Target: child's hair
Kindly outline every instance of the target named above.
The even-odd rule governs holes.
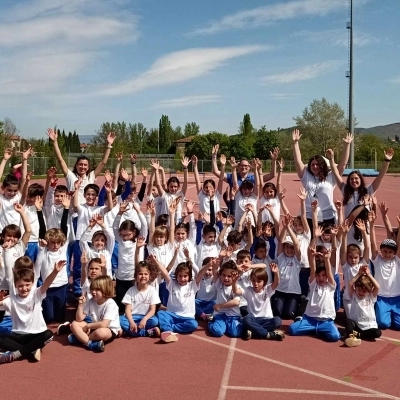
[[[276,184],[270,183],[272,182],[269,182],[265,183],[262,190],[263,190],[263,194],[267,189],[272,189],[274,192],[274,196],[275,198],[277,193],[277,189],[275,185]]]
[[[72,172],[76,175],[78,176],[79,175],[78,172],[76,165],[77,165],[79,161],[84,160],[88,161],[88,165],[89,167],[87,173],[86,171],[86,175],[89,175],[91,171],[90,164],[90,159],[87,157],[82,155],[82,156],[77,157],[77,159]]]
[[[257,269],[253,269],[250,275],[250,280],[255,279],[259,281],[261,280],[264,282],[264,286],[267,285],[268,281],[268,275],[265,269],[266,268],[255,268]]]
[[[251,253],[247,250],[240,250],[237,254],[237,260],[246,258],[247,257],[251,259]]]
[[[363,275],[359,277],[354,284],[355,287],[358,288],[365,290],[369,292],[372,292],[374,288],[374,286],[371,280],[368,276],[364,275]]]
[[[12,174],[8,174],[10,175],[6,175],[3,181],[3,185],[2,183],[3,188],[5,188],[11,185],[19,185],[19,179]]]
[[[267,222],[262,223],[262,231],[266,231],[265,230],[268,226],[271,230],[271,237],[275,237],[276,235],[274,224],[269,221],[265,221]]]
[[[105,241],[105,244],[107,244],[107,237],[103,231],[96,231],[92,236],[92,243],[99,237],[103,237]]]
[[[57,243],[61,243],[61,245],[64,245],[66,241],[66,238],[62,230],[57,228],[52,228],[46,231],[44,239],[45,239],[47,243],[52,242]]]
[[[55,193],[63,193],[68,194],[69,192],[68,188],[64,185],[57,185],[55,188],[54,194]]]
[[[182,222],[178,223],[175,227],[175,233],[176,231],[176,230],[181,229],[185,229],[187,233],[188,234],[189,234],[190,228],[190,227],[189,223],[185,223]]]
[[[293,218],[293,222],[296,221],[296,222],[301,224],[302,226],[303,224],[302,217],[299,215],[298,215]]]
[[[155,239],[159,237],[164,237],[167,241],[169,237],[169,231],[167,227],[163,225],[164,226],[157,226],[154,231],[152,239],[152,244],[155,245]]]
[[[139,262],[135,269],[134,276],[134,278],[137,282],[137,276],[139,272],[140,269],[147,269],[150,276],[151,270],[149,264],[147,261],[143,261]]]
[[[20,269],[13,269],[14,282],[15,284],[16,285],[18,281],[30,282],[33,283],[34,281],[34,270],[32,269],[27,268],[24,268]]]
[[[192,265],[191,261],[185,261],[187,262],[182,262],[178,264],[175,270],[175,275],[176,277],[182,272],[188,273],[189,277],[189,282],[192,281]]]
[[[155,265],[151,263],[148,267],[149,267],[150,275],[150,281],[152,277],[153,276],[157,277],[159,275],[159,271],[156,265]]]
[[[21,231],[20,227],[14,224],[11,224],[4,227],[1,233],[0,242],[0,244],[3,244],[4,240],[5,235],[10,236],[19,239],[21,238]]]
[[[208,224],[203,227],[203,235],[208,235],[206,234],[212,233],[216,234],[216,230],[215,227],[209,224]]]
[[[245,179],[240,186],[240,188],[239,189],[242,194],[243,189],[247,189],[252,190],[254,189],[254,183],[248,179]]]
[[[219,275],[221,275],[224,270],[231,270],[238,271],[237,265],[234,260],[230,260],[224,263],[223,263],[219,270]]]
[[[202,264],[202,266],[204,266],[211,262],[213,259],[213,257],[205,257],[207,258],[203,259]]]
[[[90,290],[98,290],[102,293],[105,298],[110,298],[114,297],[114,287],[112,279],[108,276],[100,276],[91,281],[90,286]]]
[[[121,232],[123,230],[134,232],[134,235],[132,239],[131,239],[134,243],[136,240],[136,238],[140,232],[133,221],[129,220],[126,220],[122,222],[119,228],[119,232]]]
[[[242,233],[236,230],[233,230],[228,234],[227,239],[228,244],[240,244],[243,238],[243,237]]]
[[[249,234],[249,230],[248,230],[247,226],[245,226],[242,231],[243,236],[247,235]],[[251,227],[253,235],[253,237],[255,236],[256,232],[256,227],[252,225]]]
[[[355,174],[356,175],[357,175],[360,180],[360,185],[357,189],[359,202],[360,200],[361,202],[368,193],[363,176],[359,171],[355,170],[350,173],[347,178],[346,184],[344,186],[343,200],[343,204],[344,206],[348,204],[349,200],[353,197],[355,191],[351,185],[350,184],[351,176]]]
[[[316,155],[310,159],[307,166],[308,171],[312,176],[313,174],[311,168],[311,164],[313,160],[316,160],[319,167],[319,178],[320,182],[325,181],[327,176],[328,176],[328,167],[326,162],[324,158],[320,155]]]
[[[351,211],[353,212],[354,210],[362,208],[358,215],[353,223],[354,231],[354,239],[355,239],[359,242],[363,241],[362,240],[362,233],[360,229],[356,226],[356,221],[359,219],[365,222],[366,233],[369,234],[368,225],[366,222],[368,221],[369,210],[366,207],[362,206],[357,206]]]
[[[180,186],[180,182],[178,178],[174,176],[172,177],[170,177],[167,182],[167,189],[168,187],[171,183],[176,183],[178,185],[178,189]]]
[[[203,185],[203,189],[207,184],[211,184],[215,190],[216,185],[214,180],[210,179],[206,179],[205,181],[204,179]]]
[[[347,254],[351,252],[357,252],[360,257],[361,257],[361,250],[359,246],[355,244],[349,244],[347,247]]]
[[[89,184],[85,186],[84,191],[84,195],[86,195],[87,191],[91,189],[95,191],[96,195],[98,196],[100,191],[99,186],[95,184]]]
[[[28,187],[28,191],[27,196],[31,198],[32,197],[40,196],[41,198],[44,194],[44,186],[35,182]]]
[[[260,249],[265,249],[266,251],[267,247],[265,240],[261,239],[258,239],[256,243],[255,244],[254,248],[254,252],[258,251]]]
[[[25,269],[29,269],[34,270],[34,264],[32,260],[27,256],[22,256],[15,260],[14,266],[13,268],[15,271]]]
[[[325,246],[321,245],[317,245],[316,248],[316,252],[321,253],[323,253],[325,249]]]
[[[332,225],[328,223],[323,223],[321,226],[323,230],[323,233],[326,234],[331,234],[331,231]]]
[[[160,214],[157,219],[155,223],[156,226],[164,225],[168,225],[169,217],[169,215],[167,214]]]
[[[315,264],[317,264],[316,267],[315,274],[318,274],[324,271],[326,272],[326,268],[325,263],[323,260],[319,260],[321,261]]]

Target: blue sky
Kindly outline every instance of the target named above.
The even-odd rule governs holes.
[[[292,117],[298,115],[313,99],[325,97],[331,102],[335,101],[345,108],[347,104],[347,32],[345,27],[348,16],[348,0],[271,0],[257,1],[221,0],[217,1],[149,0],[1,0],[0,8],[0,118],[11,117],[23,137],[43,137],[47,127],[57,125],[67,131],[76,129],[81,135],[91,135],[105,121],[141,122],[148,128],[157,127],[161,114],[168,114],[174,127],[194,120],[200,125],[201,133],[215,130],[234,135],[245,112],[250,114],[254,126],[266,125],[269,129],[292,126]],[[355,113],[360,127],[399,122],[400,50],[399,0],[354,0],[355,60]]]

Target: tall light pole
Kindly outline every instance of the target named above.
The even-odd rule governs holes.
[[[349,70],[346,75],[349,79],[348,98],[348,126],[350,134],[354,135],[354,126],[353,103],[353,0],[349,0],[349,22],[347,22],[346,27],[349,31],[348,37],[349,45]],[[350,168],[354,170],[354,140],[353,140],[350,147]]]

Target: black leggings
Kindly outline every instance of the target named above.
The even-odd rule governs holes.
[[[125,307],[122,303],[123,298],[134,282],[133,280],[120,280],[116,279],[116,288],[115,286],[116,292],[116,296],[115,300],[119,308],[122,313],[124,312]]]
[[[347,319],[345,323],[346,334],[346,338],[347,337],[355,331],[360,333],[360,339],[367,340],[373,340],[380,337],[381,335],[381,330],[377,328],[372,328],[364,330],[363,330],[358,326],[356,322],[350,319]]]
[[[300,294],[287,293],[276,291],[271,300],[272,309],[274,317],[280,317],[283,319],[293,319],[297,314],[297,309],[299,305],[300,299]]]
[[[11,332],[10,334],[6,334],[0,335],[0,347],[5,350],[10,351],[19,351],[24,358],[29,358],[34,351],[41,349],[50,342],[53,338],[53,332],[48,329],[45,331],[40,333],[30,334],[29,333],[23,334]]]

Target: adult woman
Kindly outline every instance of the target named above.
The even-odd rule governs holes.
[[[101,161],[94,170],[90,170],[90,161],[88,157],[79,155],[72,171],[68,169],[67,165],[63,158],[57,141],[58,135],[56,131],[50,128],[49,128],[46,133],[53,142],[56,157],[59,163],[66,180],[68,189],[74,192],[74,184],[80,177],[82,180],[79,190],[79,205],[85,202],[83,194],[85,186],[95,182],[97,176],[100,174],[108,160],[113,143],[116,137],[114,133],[110,132],[107,137],[107,142],[108,144]]]
[[[355,207],[359,205],[365,204],[367,196],[375,193],[378,189],[380,184],[388,169],[390,163],[394,155],[394,150],[391,148],[384,152],[385,159],[380,169],[379,174],[370,185],[366,185],[364,178],[360,171],[354,170],[348,175],[346,183],[344,183],[341,174],[334,161],[334,152],[330,149],[327,150],[326,154],[338,187],[343,194],[343,199],[344,215],[346,219]]]
[[[301,137],[300,131],[296,129],[292,132],[293,152],[296,171],[307,193],[306,204],[306,214],[310,229],[313,233],[311,204],[314,200],[318,200],[319,209],[319,218],[324,223],[333,225],[335,222],[335,209],[333,199],[333,193],[336,183],[332,172],[328,171],[328,166],[325,160],[321,155],[317,155],[311,158],[306,166],[301,159],[301,154],[299,146],[299,141]],[[339,173],[342,174],[349,158],[350,149],[350,145],[353,139],[353,135],[347,134],[346,138],[343,139],[345,144],[341,159],[337,168]]]

